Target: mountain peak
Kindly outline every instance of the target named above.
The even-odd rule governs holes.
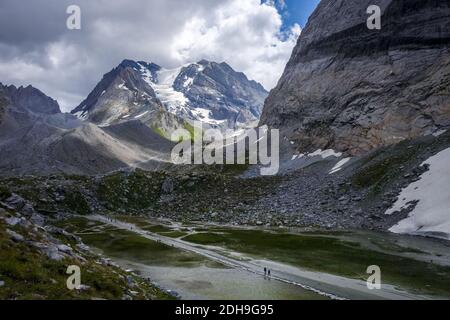
[[[129,59],[124,59],[119,65],[119,67],[125,68],[130,67],[128,68],[140,69],[143,65],[146,69],[147,68],[150,70],[160,70],[161,68],[162,67],[152,62],[138,61],[133,60]]]
[[[29,111],[40,114],[57,114],[61,112],[58,102],[44,94],[43,92],[36,88],[31,85],[17,87],[13,85],[6,85],[0,84],[0,86],[10,98],[12,105],[20,108],[24,108]]]
[[[132,68],[137,66],[137,62],[133,60],[128,59],[124,59],[119,65],[119,67],[130,67]]]
[[[212,62],[205,59],[203,59],[199,61],[198,60],[197,64],[205,66],[211,64]]]
[[[238,123],[252,123],[259,118],[264,100],[268,94],[261,85],[257,86],[242,73],[234,71],[228,64],[212,62],[202,58],[199,62],[172,69],[166,69],[152,62],[138,61],[125,59],[114,69],[104,76],[102,80],[85,100],[71,112],[82,118],[104,125],[136,119],[147,122],[154,112],[162,109],[182,119],[194,121],[201,121],[210,125],[233,129]]]

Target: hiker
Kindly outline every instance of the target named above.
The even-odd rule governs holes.
[[[271,270],[269,268],[268,272],[268,276],[270,279],[271,275]]]
[[[264,276],[268,275],[267,274],[267,269],[268,268],[264,267]]]

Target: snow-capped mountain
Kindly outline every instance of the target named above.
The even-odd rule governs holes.
[[[102,79],[84,101],[76,108],[71,112],[80,118],[104,126],[119,122],[122,120],[139,119],[151,112],[157,111],[163,107],[154,90],[149,84],[159,67],[152,64],[137,63],[129,60],[125,60],[117,67],[108,73],[104,75]],[[145,68],[145,72],[141,71],[142,66]]]
[[[212,127],[231,128],[250,125],[257,122],[261,114],[263,104],[268,93],[259,83],[250,80],[242,73],[234,71],[228,64],[211,62],[205,60],[173,69],[165,69],[153,63],[148,63],[141,61],[124,60],[118,67],[107,73],[86,99],[76,108],[71,112],[80,118],[105,126],[133,119],[138,119],[151,126],[160,127],[154,120],[156,115],[160,118],[163,113],[166,121],[182,127],[184,122],[200,121]],[[174,128],[166,128],[158,128],[166,131]]]

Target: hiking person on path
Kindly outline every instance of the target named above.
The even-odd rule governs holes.
[[[271,275],[271,270],[269,268],[268,272],[268,276],[270,279]]]
[[[267,269],[268,268],[264,267],[264,276],[268,275],[267,274]]]

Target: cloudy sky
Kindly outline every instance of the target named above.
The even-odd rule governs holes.
[[[205,59],[220,62],[225,61],[238,71],[243,71],[250,78],[260,82],[269,90],[275,85],[284,68],[303,26],[319,0],[115,0],[38,0],[32,1],[0,0],[0,81],[4,84],[26,85],[31,84],[57,100],[64,111],[70,110],[81,102],[105,73],[115,67],[125,58],[153,62],[168,68]],[[74,4],[81,8],[81,30],[67,30],[67,7]]]

